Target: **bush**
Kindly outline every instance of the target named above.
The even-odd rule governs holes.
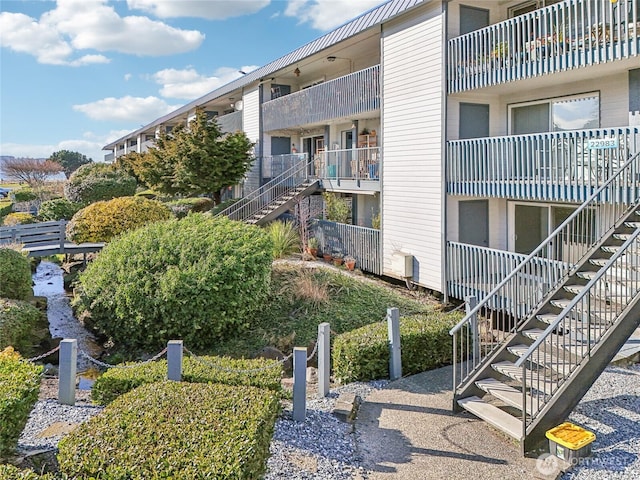
[[[31,213],[21,212],[13,212],[15,213],[10,213],[4,217],[3,224],[6,226],[12,226],[19,225],[36,223],[36,219]]]
[[[16,189],[11,191],[10,197],[12,197],[14,202],[27,202],[35,200],[38,198],[36,193],[29,187],[21,187],[23,188]]]
[[[22,470],[16,467],[9,464],[0,464],[0,479],[5,480],[52,480],[55,478],[52,474],[48,474],[40,475],[31,470]]]
[[[84,204],[71,202],[64,198],[57,198],[57,199],[46,201],[41,204],[38,215],[40,221],[46,221],[69,220],[84,206]]]
[[[0,246],[0,283],[0,297],[8,298],[12,299],[25,300],[31,297],[33,293],[32,288],[32,282],[30,262],[22,253],[11,249]]]
[[[206,197],[198,197],[194,198],[188,198],[170,201],[165,203],[177,218],[182,218],[191,212],[205,212],[210,210],[213,206],[213,200]]]
[[[180,338],[193,349],[208,347],[231,333],[237,335],[239,329],[248,326],[248,319],[262,307],[269,293],[272,245],[268,236],[262,229],[224,218],[215,218],[202,214],[192,214],[183,219],[157,223],[125,234],[110,243],[80,276],[82,294],[79,299],[79,307],[88,310],[97,328],[123,347],[151,349],[162,348],[169,339]]]
[[[27,421],[30,412],[38,397],[42,367],[24,361],[19,354],[10,347],[0,351],[0,426],[0,458],[14,452],[19,437]]]
[[[72,202],[86,204],[126,196],[134,196],[137,184],[135,178],[129,175],[125,171],[115,169],[112,165],[103,163],[89,163],[78,168],[70,177],[64,188],[65,197]]]
[[[11,200],[0,200],[0,219],[5,216],[11,213],[12,211],[13,204]]]
[[[417,315],[400,318],[400,328],[403,376],[413,374],[450,364],[452,360],[452,341],[448,332],[461,318],[460,314],[435,312],[425,315]],[[389,377],[389,354],[387,322],[378,322],[338,335],[333,345],[332,356],[334,363],[334,374],[341,382],[364,381]]]
[[[267,230],[274,244],[273,255],[276,260],[287,256],[292,253],[300,251],[300,237],[297,229],[293,222],[274,221],[268,225]]]
[[[233,387],[216,384],[192,384],[180,382],[164,382],[142,386],[118,398],[101,413],[78,427],[60,442],[58,458],[61,471],[74,478],[119,479],[201,478],[254,479],[261,478],[265,471],[271,437],[279,407],[278,398],[273,392],[252,387]]]
[[[22,301],[0,298],[0,349],[12,346],[24,355],[29,355],[33,353],[33,346],[38,343],[42,338],[47,336],[48,330],[48,323],[40,310],[28,303]]]
[[[211,209],[210,213],[215,216],[232,205],[236,203],[242,199],[239,198],[235,198],[233,199],[229,199],[222,202],[217,205],[212,209]]]
[[[87,242],[108,242],[114,237],[126,231],[138,228],[150,223],[169,219],[172,215],[170,210],[159,202],[139,197],[122,197],[107,201],[96,202],[78,211],[72,218],[67,227],[67,236],[73,241],[78,243]]]
[[[282,363],[274,360],[260,359],[233,359],[225,357],[201,357],[205,364],[201,363],[190,357],[184,357],[182,377],[184,382],[193,383],[218,383],[235,386],[252,386],[272,390],[278,393],[281,389]],[[167,376],[167,360],[161,360],[124,369],[113,368],[108,370],[97,379],[91,390],[92,399],[99,404],[108,404],[121,395],[141,385],[166,380]],[[233,372],[228,370],[257,370],[250,374]]]

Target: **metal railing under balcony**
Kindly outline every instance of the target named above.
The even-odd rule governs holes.
[[[468,139],[447,142],[447,193],[454,195],[513,198],[517,199],[582,202],[601,185],[640,149],[640,127],[620,127],[588,130],[553,132],[534,134]]]
[[[243,130],[242,111],[237,111],[216,118],[218,124],[220,128],[223,133],[232,133]]]
[[[380,150],[379,147],[366,147],[362,148],[337,150],[329,150],[317,155],[314,160],[314,167],[316,176],[323,179],[366,180],[370,180],[379,181]]]
[[[378,275],[382,275],[382,266],[380,250],[381,241],[380,230],[371,228],[320,220],[312,220],[313,235],[318,239],[320,251],[330,253],[337,252],[354,257],[356,261],[356,267],[363,271],[369,272]]]
[[[377,65],[372,67],[292,93],[264,103],[262,107],[264,131],[269,131],[328,121],[332,119],[348,117],[380,109],[380,67]]]
[[[637,56],[640,51],[640,0],[618,0],[614,2],[599,0],[567,0],[457,37],[448,41],[448,93],[464,91],[565,70]]]

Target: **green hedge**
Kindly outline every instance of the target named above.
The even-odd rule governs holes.
[[[21,253],[10,248],[4,248],[0,247],[0,297],[23,300],[30,298],[33,294],[30,261]]]
[[[69,220],[72,218],[74,214],[84,207],[84,204],[72,202],[64,198],[59,198],[47,201],[46,201],[41,204],[38,214],[39,221],[46,221]]]
[[[0,464],[0,479],[5,480],[52,480],[56,478],[51,474],[48,473],[43,475],[39,475],[31,470],[23,470],[9,464]]]
[[[12,226],[36,223],[36,219],[31,213],[23,212],[13,212],[5,216],[3,220],[3,225],[8,226]]]
[[[192,349],[206,349],[250,326],[251,318],[262,308],[269,293],[272,259],[271,255],[272,245],[267,233],[257,227],[223,218],[215,218],[196,213],[181,219],[154,223],[126,233],[112,241],[80,275],[81,289],[76,305],[88,312],[97,329],[111,338],[120,347],[153,350],[163,347],[171,339],[180,338]]]
[[[279,408],[279,398],[271,391],[248,386],[236,387],[217,384],[193,384],[169,381],[141,386],[116,399],[101,413],[78,427],[60,442],[58,458],[61,471],[74,478],[88,478],[116,480],[148,480],[174,478],[258,479],[264,474],[269,453],[269,446]]]
[[[183,381],[190,383],[220,383],[234,386],[243,385],[263,388],[279,392],[281,388],[281,380],[283,371],[281,363],[273,360],[261,359],[233,359],[225,357],[201,357],[206,363],[202,363],[190,357],[185,357],[183,361]],[[121,395],[141,385],[165,380],[167,375],[167,360],[141,364],[137,367],[124,369],[114,368],[110,369],[98,378],[92,388],[91,394],[94,401],[101,404],[108,404]],[[234,370],[260,370],[250,373],[237,373],[224,371],[229,369]],[[208,365],[207,363],[221,367],[221,370]]]
[[[29,414],[38,398],[40,383],[40,375],[43,368],[27,362],[21,358],[19,354],[9,347],[0,352],[0,457],[6,456],[14,452],[19,437],[27,421]]]
[[[44,314],[38,309],[30,304],[22,301],[0,298],[0,349],[10,346],[25,355],[30,355],[34,353],[33,347],[48,336],[48,323]]]
[[[432,312],[432,313],[400,318],[400,327],[402,367],[403,375],[411,375],[452,363],[452,341],[448,332],[462,317],[457,313]],[[332,354],[334,365],[334,376],[342,382],[365,381],[389,377],[389,355],[387,322],[378,322],[338,335],[333,345]]]
[[[125,172],[117,169],[111,164],[95,162],[83,165],[72,173],[64,188],[65,197],[72,202],[89,204],[94,202],[108,200],[119,197],[135,195],[137,184],[136,179]]]

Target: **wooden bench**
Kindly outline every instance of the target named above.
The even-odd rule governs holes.
[[[53,221],[5,227],[0,227],[0,245],[4,244],[15,243],[22,245],[22,250],[32,257],[36,257],[47,256],[57,254],[84,254],[99,251],[104,247],[104,243],[84,243],[78,244],[71,242],[66,239],[66,229],[67,221]]]

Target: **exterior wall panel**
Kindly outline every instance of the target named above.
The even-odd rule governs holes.
[[[243,108],[242,112],[243,118],[242,122],[244,131],[250,140],[254,142],[258,145],[260,135],[259,112],[260,112],[259,89],[244,93],[243,99]],[[245,195],[260,187],[260,163],[257,159],[251,169],[247,174],[244,185],[244,193]],[[256,156],[260,156],[260,152],[256,152]]]
[[[442,8],[439,2],[405,23],[398,22],[385,26],[382,39],[383,137],[383,197],[382,214],[384,273],[395,277],[391,269],[391,256],[397,250],[414,256],[414,283],[442,292],[443,240],[442,197],[443,153],[443,89],[442,66],[443,19]]]

